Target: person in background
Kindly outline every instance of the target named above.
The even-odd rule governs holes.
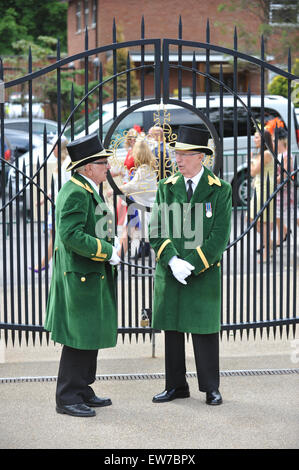
[[[254,143],[258,153],[251,160],[250,173],[253,178],[252,185],[255,191],[256,197],[256,214],[255,211],[255,197],[254,194],[250,202],[250,216],[251,222],[255,217],[267,200],[267,182],[269,179],[269,194],[272,194],[274,187],[274,166],[272,137],[270,132],[264,129],[264,156],[263,181],[261,175],[262,168],[261,145],[261,134],[257,131],[254,136]],[[272,241],[269,233],[267,238],[267,215],[269,213],[269,227],[271,233],[273,226],[273,200],[263,212],[263,226],[261,227],[260,218],[257,222],[257,229],[259,233],[263,230],[263,262],[267,261],[267,247],[268,243],[267,239],[269,237],[269,244],[270,254],[272,254]],[[263,190],[263,200],[262,197],[262,188]]]
[[[157,163],[157,181],[170,176],[173,171],[172,164],[171,160],[169,156],[169,149],[167,145],[164,137],[163,128],[159,126],[154,126],[149,129],[147,137],[149,144],[153,154],[155,155]]]
[[[134,146],[139,134],[137,130],[133,127],[134,128],[129,129],[126,135],[124,144],[127,151],[123,166],[118,165],[115,167],[111,168],[110,172],[112,177],[116,177],[118,176],[122,177],[124,182],[128,181],[133,177],[132,173],[134,170],[134,158],[132,153]],[[117,225],[123,225],[126,217],[127,205],[123,198],[118,197],[117,206]]]
[[[126,150],[127,148],[127,154],[124,163],[125,168],[128,170],[129,176],[130,177],[135,165],[134,160],[133,153],[133,149],[135,144],[138,137],[138,133],[136,129],[134,128],[130,128],[126,136],[125,145]]]
[[[134,175],[130,181],[120,186],[119,189],[128,197],[132,198],[137,203],[147,207],[152,207],[154,202],[157,188],[156,171],[156,161],[147,143],[144,139],[139,139],[135,144],[132,153],[135,165],[132,169]],[[133,231],[139,226],[139,222],[142,218],[141,211],[132,210],[129,206],[128,210],[129,214],[127,214],[128,220],[123,231],[120,241],[119,256],[121,253],[121,249],[126,254],[128,247],[128,236],[131,236]],[[147,238],[147,230],[145,230],[148,224],[148,217],[149,213],[145,211],[144,222],[142,226],[144,238]],[[111,190],[107,192],[107,196],[111,198],[113,191]],[[138,217],[135,217],[137,211],[139,213]],[[146,250],[145,255],[149,254]]]
[[[277,230],[276,247],[280,247],[281,221],[281,215],[286,214],[289,204],[291,208],[294,204],[294,190],[293,183],[291,180],[290,185],[290,200],[288,204],[288,188],[287,182],[277,194],[276,199],[276,224]],[[273,137],[273,147],[275,144],[275,135],[276,133],[277,139],[277,154],[279,162],[282,163],[284,169],[291,172],[293,171],[293,158],[291,154],[290,169],[288,162],[288,146],[287,137],[288,135],[286,129],[280,127],[275,130]],[[286,174],[283,175],[281,164],[277,164],[277,186],[281,183],[286,176]],[[283,242],[285,242],[290,234],[291,230],[287,228],[286,224],[283,222],[282,230]],[[281,209],[281,203],[282,205],[282,212]]]

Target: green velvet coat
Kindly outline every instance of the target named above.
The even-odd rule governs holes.
[[[231,185],[215,176],[212,172],[204,167],[204,172],[195,190],[191,200],[188,205],[184,176],[179,172],[169,178],[160,181],[150,221],[150,242],[157,255],[157,262],[155,276],[153,315],[152,326],[156,329],[203,334],[217,333],[220,329],[221,289],[221,272],[220,261],[229,239],[232,203],[231,196]],[[187,285],[180,284],[173,275],[168,263],[174,254],[192,264],[195,268],[187,279]]]
[[[60,189],[56,203],[56,232],[53,259],[53,272],[47,306],[45,329],[51,332],[51,337],[53,341],[75,348],[87,350],[111,347],[115,346],[117,339],[117,316],[115,296],[115,279],[114,267],[110,265],[108,261],[111,257],[113,240],[112,235],[112,215],[101,198],[81,175],[76,174]]]

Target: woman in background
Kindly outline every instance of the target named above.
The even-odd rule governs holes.
[[[253,189],[255,190],[256,198],[256,214],[255,211],[254,194],[250,203],[250,219],[253,220],[267,200],[267,182],[269,179],[269,190],[271,195],[274,189],[274,166],[272,137],[270,131],[264,130],[264,161],[263,182],[261,176],[262,169],[261,148],[261,136],[259,132],[256,132],[254,136],[254,141],[257,152],[256,156],[251,161],[250,173],[253,178]],[[257,229],[260,234],[263,230],[263,241],[264,245],[263,254],[263,262],[267,261],[267,217],[269,213],[269,227],[271,233],[273,226],[273,202],[272,200],[263,212],[263,226],[261,227],[260,218],[257,222]],[[272,255],[272,242],[269,235],[269,242],[270,252]],[[262,191],[263,193],[263,199],[262,196]]]

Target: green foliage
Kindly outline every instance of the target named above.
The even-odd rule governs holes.
[[[221,22],[214,23],[215,28],[222,25],[223,34],[231,37],[234,28],[236,24],[236,17],[239,12],[247,13],[255,18],[257,26],[255,31],[248,30],[248,25],[245,18],[244,22],[238,17],[237,28],[239,41],[238,45],[239,49],[251,54],[260,54],[260,45],[261,35],[263,35],[266,53],[274,55],[276,60],[281,63],[285,61],[290,47],[293,52],[296,52],[299,37],[298,28],[291,28],[282,24],[278,26],[270,24],[270,12],[271,0],[228,0],[219,4],[217,8],[219,13],[231,13]],[[230,41],[226,45],[230,47]],[[290,2],[295,4],[294,0]],[[279,3],[287,3],[285,2],[276,2]]]
[[[54,55],[57,47],[57,39],[46,36],[39,36],[36,44],[27,39],[22,39],[15,42],[12,46],[17,55],[6,59],[6,62],[17,68],[17,76],[24,76],[28,71],[28,67],[27,63],[29,46],[32,54],[32,69],[33,71],[49,65],[49,56]],[[62,121],[66,120],[70,113],[71,90],[73,89],[75,103],[81,100],[85,93],[85,87],[76,83],[76,77],[85,73],[83,69],[66,69],[62,68],[61,73],[60,87],[61,117]],[[50,107],[53,119],[57,121],[57,73],[54,71],[34,82],[34,95],[38,96],[38,100],[44,102],[48,102]],[[89,97],[89,104],[93,104],[96,100],[96,93]],[[89,82],[89,90],[96,86],[98,82]],[[77,114],[82,113],[85,107],[83,103]],[[107,97],[107,93],[103,93],[103,98]],[[24,102],[24,96],[20,99]]]
[[[275,76],[269,84],[268,86],[268,90],[270,94],[283,96],[286,97],[288,96],[288,82],[286,78],[281,76]]]
[[[61,51],[67,51],[67,38],[66,34],[67,28],[67,10],[68,6],[67,2],[62,2],[58,0],[5,0],[0,3],[0,56],[13,54],[14,50],[12,44],[18,40],[24,39],[35,43],[38,36],[52,36],[59,39],[61,43]]]
[[[268,90],[270,94],[283,96],[287,98],[288,96],[288,81],[285,77],[279,76],[275,76],[272,80],[268,86]],[[295,106],[295,107],[299,107],[299,80],[293,80],[291,88],[291,98]],[[299,59],[296,59],[291,71],[295,75],[299,76]]]
[[[17,14],[13,8],[8,8],[0,18],[0,55],[9,54],[11,51],[11,45],[17,38],[21,36],[26,35],[26,29],[24,26],[17,24]]]

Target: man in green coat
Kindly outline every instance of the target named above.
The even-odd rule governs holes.
[[[150,242],[157,255],[152,326],[156,329],[165,330],[165,360],[166,386],[164,391],[153,397],[153,402],[158,403],[167,402],[177,398],[186,398],[190,396],[186,377],[184,333],[191,333],[198,378],[199,390],[206,393],[206,404],[217,405],[223,403],[219,388],[219,333],[220,329],[221,285],[220,260],[229,240],[231,212],[231,186],[202,165],[203,156],[214,152],[207,146],[210,133],[206,130],[180,126],[177,141],[173,144],[176,154],[176,160],[179,171],[175,175],[160,181],[150,223]]]
[[[59,191],[56,203],[56,231],[53,261],[53,271],[47,307],[45,329],[51,332],[51,339],[63,345],[57,381],[56,398],[56,412],[81,417],[96,416],[93,408],[111,405],[111,399],[97,397],[90,386],[95,381],[98,349],[116,346],[117,336],[117,314],[115,296],[115,266],[120,260],[117,254],[117,248],[113,245],[112,216],[98,192],[99,184],[106,180],[107,172],[110,167],[107,159],[113,152],[104,149],[97,135],[88,135],[72,142],[67,146],[71,161],[67,169],[75,171],[72,177]]]

